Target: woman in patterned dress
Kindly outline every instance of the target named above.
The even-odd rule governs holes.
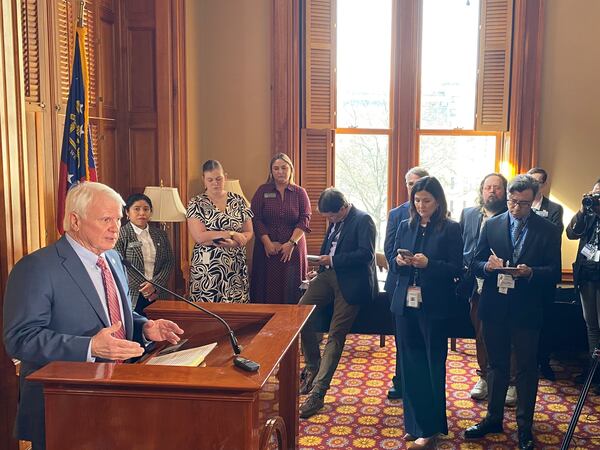
[[[252,212],[242,196],[224,190],[225,175],[221,164],[215,160],[207,160],[203,166],[203,179],[206,191],[191,199],[187,212],[188,229],[195,243],[192,255],[190,271],[190,300],[195,301],[226,302],[248,302],[248,275],[245,244],[253,237]]]
[[[286,154],[278,153],[271,159],[269,176],[267,182],[258,188],[252,200],[253,221],[256,235],[253,257],[250,298],[252,302],[269,303],[297,303],[300,295],[299,287],[302,280],[306,278],[307,269],[305,232],[310,232],[309,225],[311,210],[309,199],[305,190],[293,182],[293,164]]]

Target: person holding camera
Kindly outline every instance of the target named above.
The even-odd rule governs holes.
[[[587,330],[589,350],[591,355],[600,342],[600,179],[598,179],[591,191],[583,196],[581,208],[572,219],[565,231],[569,240],[579,240],[578,252],[573,268],[574,284],[580,294],[583,314]],[[596,391],[600,393],[600,386],[596,386]]]

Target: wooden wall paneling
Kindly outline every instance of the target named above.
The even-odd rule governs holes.
[[[533,166],[537,160],[537,140],[539,129],[539,117],[541,97],[541,78],[543,35],[543,0],[515,0],[514,10],[513,44],[511,78],[511,87],[509,121],[509,128],[511,135],[509,147],[509,155],[510,161],[516,173],[523,173]]]
[[[283,1],[279,0],[273,0],[272,6],[273,10],[272,85],[272,154],[282,152],[288,154],[294,163],[295,169],[295,179],[300,180],[299,148],[300,86],[299,34],[300,14],[300,0]]]
[[[3,318],[3,296],[9,271],[27,250],[27,177],[27,156],[24,101],[23,64],[20,3],[7,0],[3,0],[0,4],[0,75],[3,81],[0,85],[0,294],[0,324]],[[15,375],[15,367],[5,351],[4,346],[0,346],[0,434],[0,449],[18,449],[18,443],[12,436],[17,399],[17,379]]]
[[[393,2],[393,18],[394,24],[393,28],[392,83],[391,87],[392,101],[391,107],[393,120],[388,174],[388,197],[389,207],[395,207],[408,199],[404,181],[404,175],[409,169],[417,164],[418,158],[418,151],[416,131],[418,126],[420,71],[414,69],[420,66],[420,50],[419,46],[422,20],[422,2],[418,0],[406,0],[400,4]]]

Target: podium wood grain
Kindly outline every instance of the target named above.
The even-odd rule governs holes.
[[[269,418],[281,416],[285,424],[288,449],[296,448],[298,436],[298,352],[299,332],[312,310],[310,306],[242,304],[202,304],[225,318],[234,330],[243,349],[241,355],[261,364],[257,373],[247,373],[233,365],[233,353],[226,330],[220,322],[184,303],[172,301],[157,301],[146,310],[150,318],[166,318],[179,323],[189,341],[183,349],[218,341],[218,346],[206,357],[205,366],[197,368],[128,364],[66,362],[53,362],[28,377],[45,385],[47,450],[86,449],[220,449],[229,450],[258,449],[261,435]]]

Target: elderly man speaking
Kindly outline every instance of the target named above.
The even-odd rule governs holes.
[[[25,380],[27,376],[52,361],[111,361],[120,362],[143,354],[143,340],[178,342],[183,330],[169,320],[148,320],[132,311],[127,292],[126,276],[118,254],[112,249],[118,239],[123,202],[121,196],[108,186],[93,182],[85,182],[72,188],[67,194],[64,221],[65,235],[56,242],[21,259],[15,266],[8,279],[4,305],[4,342],[9,355],[21,360],[20,381],[20,398],[16,429],[17,438],[32,441],[34,450],[43,449],[45,445],[44,404],[42,385]]]

